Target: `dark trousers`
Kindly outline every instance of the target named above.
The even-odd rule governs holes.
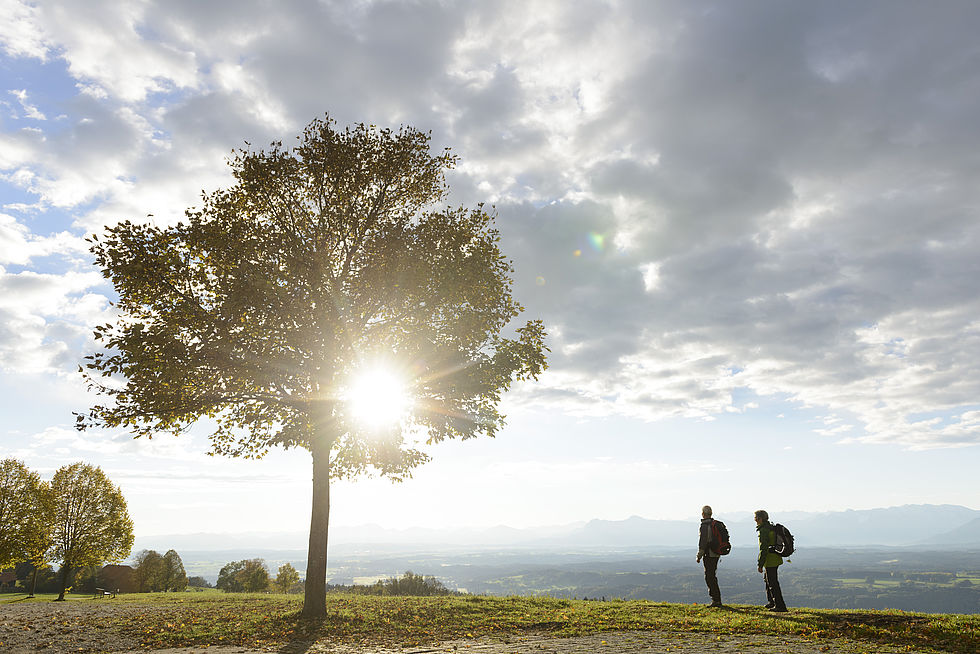
[[[720,557],[703,556],[703,560],[705,573],[704,573],[709,595],[713,602],[721,602],[721,595],[717,577],[717,569]]]
[[[780,609],[786,609],[778,578],[778,567],[765,567],[764,580],[766,589],[768,604]]]

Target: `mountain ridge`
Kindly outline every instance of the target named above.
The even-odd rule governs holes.
[[[480,548],[537,547],[683,547],[697,541],[697,518],[688,521],[647,519],[635,515],[623,520],[595,519],[583,522],[520,529],[501,525],[484,529],[466,528],[456,530],[431,528],[388,529],[377,525],[362,525],[354,527],[336,527],[331,530],[331,545],[431,545]],[[980,540],[980,511],[957,505],[918,504],[872,509],[819,512],[786,512],[770,516],[774,522],[784,522],[796,536],[798,546],[865,546],[972,545]],[[226,550],[246,544],[250,547],[266,549],[306,549],[307,532],[298,530],[294,532],[260,532],[175,534],[137,537],[134,549],[191,549],[199,551]],[[747,543],[755,540],[755,526],[751,514],[737,513],[730,516],[719,515],[729,528],[733,542]]]

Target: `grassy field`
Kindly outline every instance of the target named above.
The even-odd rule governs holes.
[[[793,608],[789,614],[772,614],[757,606],[733,606],[722,609],[641,601],[594,601],[520,597],[457,596],[428,598],[328,595],[327,618],[310,622],[299,617],[300,596],[228,594],[212,591],[199,593],[123,595],[110,600],[92,600],[90,596],[70,596],[73,602],[110,602],[127,610],[114,613],[112,626],[138,639],[145,648],[225,644],[245,646],[264,646],[289,642],[327,639],[339,642],[399,645],[416,645],[450,639],[486,636],[504,638],[523,634],[547,632],[561,637],[617,630],[657,630],[736,634],[796,635],[817,641],[836,638],[909,647],[925,651],[968,653],[980,652],[980,615],[940,615],[885,611],[837,611]],[[54,598],[42,596],[29,601],[22,595],[0,595],[0,606],[9,602],[44,602]]]

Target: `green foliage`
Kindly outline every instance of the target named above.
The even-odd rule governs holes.
[[[71,586],[74,591],[89,594],[93,593],[98,585],[98,578],[99,566],[90,565],[82,567],[75,572]]]
[[[418,575],[409,570],[399,578],[391,577],[384,580],[378,580],[375,584],[364,586],[360,585],[346,586],[330,586],[331,592],[349,592],[353,594],[394,596],[417,596],[422,597],[455,594],[433,576]]]
[[[288,562],[279,567],[277,576],[274,582],[276,589],[281,593],[286,593],[297,592],[301,590],[299,572]]]
[[[171,549],[163,556],[153,550],[143,550],[134,557],[134,579],[138,592],[183,591],[188,585],[188,581],[181,558],[175,550]]]
[[[212,586],[208,580],[201,576],[193,576],[188,578],[187,583],[188,588],[212,588]]]
[[[0,461],[0,570],[22,561],[28,561],[38,568],[46,568],[52,550],[53,504],[50,486],[41,480],[38,473],[31,471],[20,461],[8,458]]]
[[[185,570],[179,554],[172,549],[167,551],[163,558],[162,575],[162,590],[173,592],[181,592],[187,587],[188,582]]]
[[[54,500],[53,559],[61,562],[62,589],[67,584],[69,573],[79,567],[100,565],[121,560],[130,553],[133,541],[133,523],[129,516],[125,500],[119,487],[113,484],[99,467],[80,462],[57,469],[51,482],[51,490]]]
[[[143,549],[134,558],[134,580],[136,587],[136,591],[141,593],[158,591],[162,589],[163,573],[163,558],[157,551]]]
[[[289,151],[276,142],[268,152],[240,152],[231,163],[236,186],[204,196],[202,208],[187,210],[187,221],[166,229],[127,221],[107,229],[104,238],[92,237],[97,264],[116,287],[121,320],[95,330],[107,350],[88,357],[87,374],[91,388],[113,400],[77,417],[80,429],[94,424],[131,429],[137,436],[179,431],[203,416],[219,424],[211,439],[216,453],[259,458],[272,445],[309,447],[319,424],[329,423],[334,476],[352,476],[371,468],[397,478],[426,458],[421,452],[404,445],[399,430],[385,434],[367,433],[344,409],[344,387],[363,362],[382,359],[409,377],[416,403],[412,422],[425,430],[430,441],[495,433],[503,421],[495,406],[513,378],[535,378],[545,367],[544,329],[539,321],[528,322],[512,340],[497,335],[522,308],[511,296],[511,265],[500,253],[492,216],[481,208],[430,210],[445,195],[444,171],[456,163],[452,154],[429,155],[429,135],[407,127],[395,132],[360,125],[338,132],[331,121],[315,120],[306,129],[297,147]],[[101,377],[120,376],[124,386],[103,385]]]
[[[221,570],[215,587],[226,592],[243,593],[251,593],[265,591],[270,587],[271,579],[265,561],[261,559],[249,559],[228,563]]]

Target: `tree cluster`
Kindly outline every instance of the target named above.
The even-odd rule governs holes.
[[[162,556],[154,550],[141,550],[134,559],[134,580],[138,592],[179,592],[185,590],[189,583],[180,555],[172,549]]]
[[[0,570],[21,563],[30,565],[33,570],[30,594],[34,594],[38,571],[47,568],[54,562],[60,563],[57,581],[59,600],[64,599],[65,590],[78,571],[84,568],[121,560],[129,554],[133,541],[133,527],[121,489],[109,480],[99,467],[81,462],[65,466],[56,471],[50,483],[43,481],[38,473],[30,470],[20,461],[10,458],[0,460]]]
[[[268,590],[271,584],[271,578],[266,564],[263,559],[250,559],[227,563],[220,571],[216,587],[226,592],[263,592]]]
[[[425,576],[416,574],[411,571],[406,571],[401,578],[390,577],[384,580],[379,580],[371,585],[329,585],[328,589],[334,591],[349,592],[354,594],[392,596],[434,596],[456,594],[433,576]]]
[[[213,587],[209,581],[202,576],[193,576],[188,578],[187,583],[188,588],[211,588]]]

